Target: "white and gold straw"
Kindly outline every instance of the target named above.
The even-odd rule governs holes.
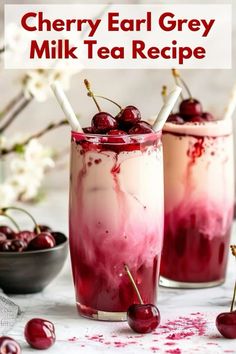
[[[51,84],[51,87],[57,100],[63,111],[73,131],[82,132],[83,132],[82,127],[81,127],[77,118],[68,99],[65,94],[59,82],[57,81],[56,81]]]
[[[162,130],[162,129],[172,110],[182,90],[181,87],[177,86],[176,86],[173,91],[171,91],[169,95],[167,97],[153,125],[153,128],[155,132]]]

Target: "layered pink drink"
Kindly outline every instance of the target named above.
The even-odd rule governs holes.
[[[166,286],[181,287],[204,287],[218,285],[224,281],[229,250],[230,235],[233,217],[234,191],[233,142],[231,120],[206,120],[196,117],[192,120],[183,122],[179,121],[167,122],[164,128],[163,137],[164,159],[165,201],[165,219],[164,242],[161,267],[161,284]]]
[[[137,283],[144,302],[155,303],[163,234],[163,217],[162,158],[160,136],[156,134],[150,134],[137,137],[134,142],[120,142],[120,138],[112,137],[113,143],[106,143],[102,137],[72,133],[71,158],[70,222],[70,243],[72,263],[77,302],[79,310],[83,315],[106,319],[111,317],[101,312],[126,312],[129,305],[138,301],[137,297],[124,269],[124,264],[128,265]],[[119,313],[114,317],[119,319]],[[125,314],[120,314],[121,319]]]
[[[80,313],[85,316],[105,320],[126,320],[126,311],[131,304],[139,302],[137,296],[124,268],[126,264],[133,276],[144,302],[149,303],[155,303],[159,272],[160,257],[163,239],[163,189],[162,152],[160,133],[155,133],[151,130],[138,135],[123,131],[111,129],[107,134],[96,134],[92,126],[93,134],[72,132],[71,151],[70,219],[70,247],[77,306]]]

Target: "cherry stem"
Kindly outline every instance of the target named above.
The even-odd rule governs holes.
[[[119,104],[112,100],[106,97],[98,95],[95,94],[94,97],[101,98],[110,102],[117,106],[120,110],[121,112],[122,108]],[[88,93],[88,96],[90,96],[90,93]]]
[[[41,232],[40,228],[37,223],[33,216],[28,212],[24,209],[17,207],[9,206],[11,207],[2,208],[1,210],[4,215],[7,215],[5,214],[7,210],[15,210],[23,212],[29,216],[33,222],[35,226],[36,230],[37,235],[38,234]]]
[[[9,215],[5,213],[1,215],[9,219],[16,228],[19,233],[20,231],[20,227],[19,226],[13,218]]]
[[[124,267],[127,274],[131,282],[136,293],[141,304],[143,304],[143,301],[139,291],[132,275],[127,265],[125,263]]]
[[[179,81],[183,87],[184,87],[188,94],[190,99],[192,99],[192,96],[190,91],[187,85],[183,79],[182,79],[178,70],[176,69],[172,69],[172,72],[176,85],[179,85]],[[182,100],[184,99],[182,92],[180,95]]]
[[[233,296],[232,300],[231,305],[230,311],[232,312],[233,311],[236,295],[236,280],[235,282]],[[230,246],[232,253],[232,255],[236,257],[236,245],[232,245]]]
[[[235,282],[233,296],[232,300],[231,305],[230,311],[232,312],[234,307],[234,304],[236,296],[236,280]]]
[[[166,102],[167,92],[167,86],[163,85],[162,88],[161,94],[164,104]]]
[[[91,89],[91,86],[88,80],[86,79],[85,78],[84,83],[85,84],[87,91],[88,89],[88,96],[92,98],[99,112],[101,112],[101,109],[94,95],[94,94]]]

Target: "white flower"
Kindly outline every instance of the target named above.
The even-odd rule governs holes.
[[[43,167],[43,168],[54,167],[54,162],[51,158],[52,153],[50,149],[43,147],[43,145],[39,143],[40,142],[36,139],[32,139],[26,147],[25,152],[25,161],[30,163],[34,162],[35,165]]]
[[[7,183],[0,184],[0,207],[4,207],[8,206],[17,199],[17,193],[12,185],[6,182]]]
[[[71,76],[75,74],[78,71],[66,68],[65,69],[59,68],[49,69],[47,70],[43,69],[31,70],[27,72],[23,79],[23,87],[24,93],[27,98],[33,97],[37,100],[42,102],[46,100],[52,93],[50,86],[55,80],[59,81],[64,90],[70,89],[69,87]]]
[[[6,180],[4,184],[0,185],[3,189],[2,193],[5,192],[7,196],[2,198],[4,202],[9,202],[5,205],[7,205],[13,201],[19,199],[23,201],[31,200],[37,196],[45,175],[45,172],[50,168],[52,168],[56,165],[51,157],[52,153],[50,149],[46,148],[36,139],[32,139],[25,148],[24,153],[16,155],[14,159],[11,160],[9,168],[10,168],[10,176]],[[1,189],[0,191],[0,199],[1,197]],[[15,193],[10,193],[12,191]]]

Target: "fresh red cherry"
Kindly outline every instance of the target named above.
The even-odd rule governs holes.
[[[216,326],[218,330],[222,335],[223,337],[231,339],[236,339],[236,311],[231,311],[233,312],[228,312],[219,314],[216,319]]]
[[[116,129],[118,126],[118,124],[114,117],[108,113],[104,112],[100,112],[96,114],[95,115],[92,119],[92,126],[93,130],[97,133],[105,133],[112,129]]]
[[[0,243],[2,243],[2,242],[7,240],[7,238],[5,234],[4,233],[0,233]]]
[[[191,98],[187,99],[186,99],[181,102],[179,108],[180,115],[186,120],[190,119],[191,117],[201,115],[202,113],[202,108],[201,104],[198,100]]]
[[[55,342],[56,338],[55,333],[55,329],[53,323],[47,320],[38,318],[33,318],[26,324],[24,332],[25,338],[29,345],[34,348],[37,349],[47,349],[52,346]]]
[[[188,122],[195,123],[203,123],[207,121],[203,118],[201,117],[203,116],[196,115],[198,116],[194,116],[189,119]]]
[[[143,134],[154,133],[154,130],[153,130],[151,125],[148,123],[144,121],[141,121],[137,123],[129,130],[128,134]]]
[[[134,106],[130,105],[121,110],[120,112],[116,117],[117,121],[123,126],[129,126],[129,127],[133,125],[141,120],[141,114],[139,110]]]
[[[158,309],[155,305],[151,304],[144,304],[140,293],[133,277],[127,265],[124,265],[125,270],[140,302],[140,304],[133,304],[128,308],[127,313],[127,320],[129,325],[131,329],[138,333],[148,333],[156,329],[160,322],[160,314]]]
[[[15,239],[11,241],[10,251],[13,252],[20,252],[24,251],[27,247],[27,242],[23,240]]]
[[[175,114],[170,114],[167,120],[167,122],[169,122],[179,124],[184,124],[184,119],[177,113]]]
[[[20,346],[13,338],[5,336],[1,336],[0,339],[0,354],[21,354],[21,350]]]
[[[219,332],[226,338],[232,339],[236,339],[236,311],[234,311],[234,307],[236,296],[236,282],[235,280],[233,294],[230,310],[229,312],[222,313],[217,316],[216,321],[216,326]],[[236,245],[232,245],[230,246],[232,253],[232,254],[236,259]]]
[[[50,227],[47,225],[40,224],[38,225],[37,225],[39,228],[41,232],[50,232],[52,231],[51,227]],[[33,230],[34,233],[38,233],[37,232],[36,225]]]
[[[155,305],[151,304],[133,304],[128,308],[127,315],[127,320],[129,325],[135,332],[140,333],[148,333],[156,329],[160,322],[160,314],[158,309]]]
[[[65,242],[66,238],[66,237],[63,233],[59,232],[51,232],[51,234],[55,240],[56,245],[58,245],[64,242]]]
[[[14,232],[10,227],[5,225],[1,225],[0,228],[0,232],[5,234],[7,237],[7,238],[11,238],[11,237],[14,233]]]
[[[7,240],[0,243],[0,251],[3,252],[11,252],[11,242],[13,241],[9,240]]]
[[[36,237],[36,234],[34,232],[26,230],[21,231],[14,234],[14,239],[17,240],[22,240],[28,243],[35,237]]]
[[[203,112],[202,114],[202,118],[206,121],[214,121],[215,119],[213,115],[211,113],[207,112]]]
[[[51,233],[47,232],[43,232],[39,234],[34,238],[34,239],[29,242],[28,247],[29,250],[38,250],[52,248],[55,246],[55,240]]]

